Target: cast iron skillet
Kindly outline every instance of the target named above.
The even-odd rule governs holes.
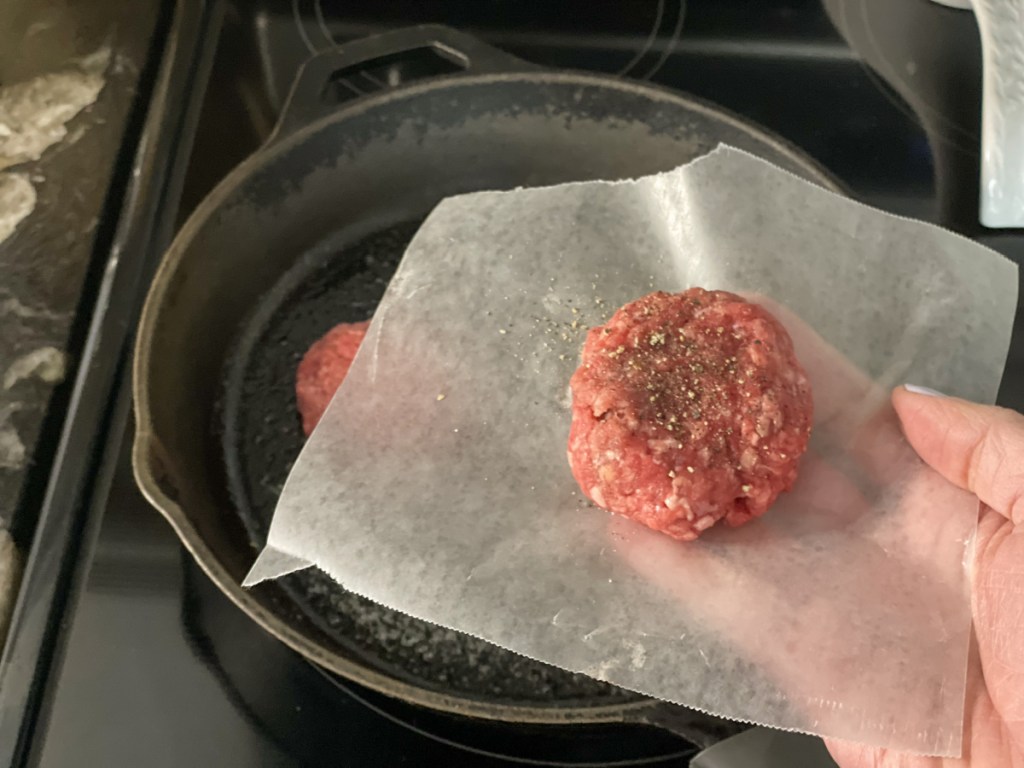
[[[265,536],[276,494],[302,443],[292,389],[295,365],[308,344],[337,322],[368,318],[416,225],[440,199],[456,193],[600,178],[617,179],[668,170],[712,150],[720,141],[743,148],[824,186],[837,188],[822,170],[783,142],[716,108],[654,86],[590,74],[542,70],[445,27],[424,26],[387,33],[311,58],[298,77],[277,127],[266,145],[232,172],[197,208],[172,244],[153,282],[142,316],[133,369],[137,426],[132,458],[138,483],[217,586],[265,629],[320,666],[377,690],[426,707],[475,717],[534,723],[644,722],[661,725],[704,747],[735,730],[736,725],[533,663],[484,643],[426,625],[356,598],[314,571],[245,590],[239,587]],[[386,85],[406,56],[438,55],[455,72],[397,87]]]

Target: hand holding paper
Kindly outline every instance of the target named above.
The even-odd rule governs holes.
[[[903,439],[886,397],[891,387],[914,380],[975,400],[992,402],[1005,362],[1018,285],[1014,266],[983,247],[938,228],[892,217],[822,190],[737,150],[721,149],[675,171],[630,182],[597,182],[456,197],[440,203],[417,234],[379,307],[356,361],[288,478],[267,543],[247,584],[316,563],[347,588],[400,611],[477,636],[538,659],[660,698],[738,719],[931,754],[959,755],[970,615],[964,566],[976,520],[976,500],[926,468]],[[569,423],[567,389],[586,327],[603,322],[614,308],[653,290],[679,291],[694,285],[767,296],[795,319],[786,323],[816,395],[815,428],[796,486],[757,521],[686,545],[627,526],[582,503],[564,457]],[[810,327],[821,342],[802,352],[794,327]],[[923,505],[934,511],[924,540],[917,534]]]

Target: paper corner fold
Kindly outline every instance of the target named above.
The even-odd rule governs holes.
[[[266,546],[261,552],[241,584],[242,588],[249,588],[267,580],[272,580],[296,571],[302,570],[313,565],[311,562],[288,554],[276,549],[271,546]]]

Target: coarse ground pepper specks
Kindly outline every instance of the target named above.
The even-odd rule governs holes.
[[[734,527],[764,513],[780,493],[792,487],[810,435],[812,408],[810,385],[783,326],[763,308],[731,293],[693,288],[680,294],[656,292],[623,306],[604,326],[589,331],[580,366],[572,378],[573,417],[568,454],[573,473],[586,495],[601,506],[680,539],[691,540],[721,519]]]

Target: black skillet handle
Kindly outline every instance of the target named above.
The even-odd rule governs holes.
[[[484,74],[533,71],[541,68],[493,47],[472,36],[442,25],[420,25],[396,30],[354,41],[313,56],[302,67],[285,102],[281,116],[268,143],[272,143],[334,111],[344,102],[398,86],[410,79],[453,74]]]

